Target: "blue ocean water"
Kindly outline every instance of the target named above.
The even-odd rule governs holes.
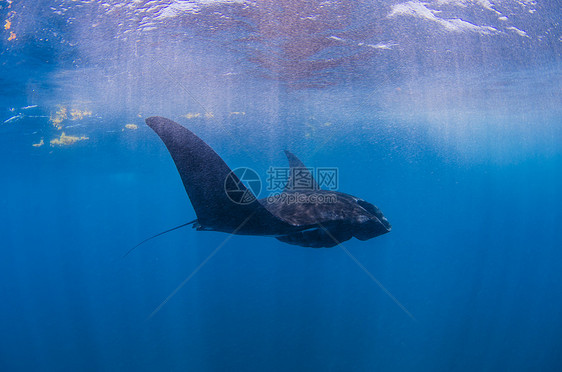
[[[308,1],[56,1],[1,1],[0,175],[0,370],[263,371],[476,371],[559,371],[562,367],[562,209],[561,10],[558,1],[390,1],[386,2]],[[233,236],[184,228],[154,239],[123,258],[128,250],[143,239],[196,217],[170,156],[159,138],[143,123],[151,115],[167,116],[192,130],[217,151],[229,166],[254,168],[265,182],[268,166],[286,166],[283,149],[290,149],[310,167],[337,167],[340,190],[378,205],[394,227],[390,233],[365,242],[353,239],[331,249],[312,249],[284,244],[270,237]]]

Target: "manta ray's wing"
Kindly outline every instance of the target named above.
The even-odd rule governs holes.
[[[276,217],[267,210],[244,185],[212,148],[190,131],[174,121],[161,117],[151,117],[146,120],[147,125],[157,133],[166,146],[173,159],[198,218],[200,229],[252,235],[278,235],[290,229],[290,225]],[[231,194],[227,194],[228,189],[246,197],[238,203],[234,201]]]
[[[320,189],[309,168],[306,167],[303,162],[299,159],[293,154],[287,150],[285,150],[285,154],[289,162],[290,170],[290,174],[289,179],[285,188],[285,191],[302,190],[318,190]]]

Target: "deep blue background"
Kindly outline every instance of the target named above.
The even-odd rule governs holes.
[[[374,146],[366,142],[320,150],[308,164],[340,166],[341,188],[378,204],[395,227],[391,233],[367,242],[350,241],[344,245],[417,319],[412,321],[341,249],[303,249],[260,237],[233,237],[159,313],[145,320],[158,305],[227,235],[186,230],[174,232],[146,244],[125,259],[121,256],[131,245],[147,236],[194,217],[171,159],[157,137],[146,130],[148,151],[132,151],[130,146],[79,145],[42,157],[14,150],[18,157],[2,163],[2,243],[2,331],[0,359],[4,370],[45,369],[215,370],[236,369],[395,370],[556,369],[560,362],[562,256],[560,252],[561,156],[528,158],[512,164],[469,164],[442,158],[432,150],[430,140],[421,135],[416,152],[406,151],[399,131]],[[234,156],[225,160],[233,166],[240,165]],[[284,165],[280,151],[276,163]]]

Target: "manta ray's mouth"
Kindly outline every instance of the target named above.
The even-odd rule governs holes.
[[[390,225],[387,220],[383,217],[386,224],[381,220],[376,217],[371,219],[356,226],[353,230],[353,236],[360,240],[364,241],[384,234],[389,232],[391,229]]]
[[[374,216],[375,216],[388,232],[390,231],[392,227],[391,226],[389,222],[380,210],[380,209],[375,206],[372,204],[358,198],[357,202],[361,207]]]

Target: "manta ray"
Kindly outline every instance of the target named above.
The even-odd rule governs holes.
[[[201,139],[189,130],[172,120],[161,117],[148,117],[145,122],[160,138],[171,155],[196,214],[197,219],[149,238],[137,245],[162,234],[190,224],[199,231],[214,231],[242,235],[270,236],[289,244],[312,248],[333,247],[354,237],[363,241],[385,234],[391,230],[391,225],[378,208],[362,199],[348,194],[320,189],[312,174],[296,156],[289,151],[285,151],[290,167],[289,180],[294,177],[296,168],[300,172],[310,172],[304,175],[312,180],[313,187],[309,190],[295,190],[288,188],[274,198],[257,199],[246,187],[215,151]],[[235,189],[246,197],[243,203],[235,201],[226,191]],[[296,191],[301,195],[299,202],[294,198]],[[317,202],[324,196],[329,202]],[[314,194],[315,198],[307,198]]]

